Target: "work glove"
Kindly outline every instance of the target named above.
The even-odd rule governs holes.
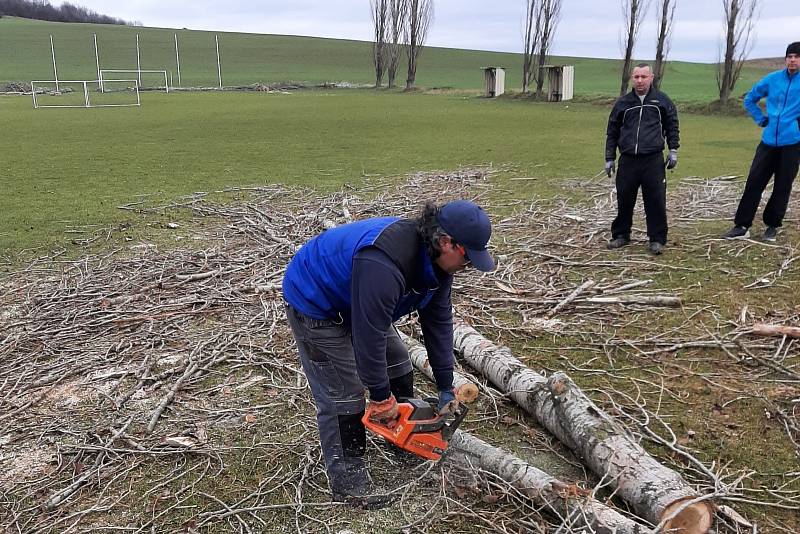
[[[766,115],[759,123],[759,126],[763,128],[767,126],[769,121],[769,119]]]
[[[666,169],[672,170],[677,166],[678,162],[678,154],[677,150],[670,150],[669,153],[666,164]]]
[[[375,401],[371,400],[368,407],[369,419],[372,421],[391,427],[399,417],[397,403],[393,394],[392,393],[388,399],[381,401]]]
[[[458,409],[459,403],[456,397],[455,389],[448,390],[440,391],[439,390],[438,399],[437,411],[439,415],[449,415],[454,413]]]
[[[608,177],[610,178],[615,172],[615,164],[614,160],[607,160],[605,164],[605,171]]]

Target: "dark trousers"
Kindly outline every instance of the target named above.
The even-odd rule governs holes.
[[[318,428],[329,481],[333,491],[349,494],[363,488],[369,481],[363,458],[366,444],[365,429],[361,421],[365,410],[365,389],[358,376],[349,326],[336,321],[311,319],[287,305],[286,310],[288,321],[297,344],[300,360],[316,403]],[[394,397],[413,397],[413,368],[407,349],[392,326],[387,334],[387,372]]]
[[[763,212],[763,221],[767,226],[780,227],[787,209],[794,179],[797,175],[800,164],[800,143],[781,147],[775,147],[767,145],[762,142],[758,145],[751,166],[744,192],[738,206],[734,221],[735,225],[749,228],[752,224],[763,193],[773,175],[775,177],[772,193]]]
[[[647,228],[647,233],[651,242],[657,242],[666,245],[668,229],[666,206],[666,185],[665,162],[663,158],[663,154],[659,152],[651,154],[634,156],[630,155],[620,155],[616,183],[618,213],[611,226],[612,238],[629,238],[631,233],[633,214],[638,195],[638,191],[641,186]]]

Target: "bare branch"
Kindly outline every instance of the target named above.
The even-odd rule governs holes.
[[[416,79],[417,62],[423,46],[427,38],[427,32],[433,20],[434,12],[433,0],[408,0],[408,23],[406,26],[406,37],[408,65],[408,74],[406,82],[406,90],[413,89]]]
[[[740,76],[742,67],[754,44],[754,25],[758,18],[759,0],[723,0],[723,7],[724,17],[723,26],[725,35],[724,42],[725,52],[719,64],[717,76],[717,83],[721,102],[727,102],[731,95]]]
[[[650,0],[622,0],[622,10],[625,23],[626,33],[624,41],[622,42],[623,46],[624,59],[621,80],[620,96],[624,95],[627,91],[632,68],[632,60],[633,52],[641,24],[649,8]]]
[[[373,62],[376,77],[375,88],[381,87],[385,69],[387,49],[386,43],[388,30],[388,24],[389,0],[370,0],[370,11],[373,24]]]
[[[537,30],[539,34],[538,61],[537,89],[536,95],[540,100],[543,96],[544,70],[554,38],[555,33],[560,17],[562,0],[541,0],[537,16]]]
[[[403,34],[408,15],[408,0],[388,0],[388,6],[387,43],[386,42],[387,62],[388,88],[392,88],[396,85],[395,81],[397,72],[401,49],[403,45]]]
[[[654,80],[653,84],[656,89],[660,89],[662,80],[664,76],[667,59],[670,50],[676,0],[659,0],[657,13],[658,23],[658,30],[655,65],[653,70],[654,74]]]

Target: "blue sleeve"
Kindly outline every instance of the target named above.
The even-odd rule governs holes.
[[[744,107],[758,125],[761,125],[762,121],[766,118],[758,104],[760,100],[768,95],[769,89],[769,76],[766,76],[756,83],[746,95],[744,99]]]
[[[453,389],[453,322],[451,296],[452,276],[448,276],[441,284],[427,305],[419,311],[420,320],[429,362],[439,391],[449,390]]]
[[[381,401],[390,397],[390,390],[386,359],[387,344],[386,337],[392,322],[393,311],[404,290],[404,280],[399,270],[386,254],[374,247],[369,247],[357,253],[354,258],[351,283],[351,310],[352,340],[358,374],[363,384],[370,391],[370,400]]]

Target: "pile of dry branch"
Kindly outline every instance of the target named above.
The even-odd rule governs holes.
[[[513,347],[515,355],[544,378],[565,370],[633,443],[645,444],[661,464],[680,473],[701,498],[718,504],[718,532],[750,532],[749,521],[758,518],[760,531],[789,532],[793,524],[769,519],[772,510],[788,514],[800,507],[800,473],[796,461],[782,472],[758,473],[743,462],[724,461],[695,449],[681,417],[704,387],[721,389],[726,397],[707,428],[737,431],[736,406],[754,404],[768,414],[772,435],[800,455],[798,343],[792,338],[752,336],[753,319],[798,325],[800,309],[744,309],[731,318],[717,302],[692,300],[700,284],[714,275],[745,279],[748,292],[773,289],[797,279],[797,249],[783,245],[777,261],[751,264],[739,260],[762,253],[766,246],[755,242],[729,243],[692,229],[698,223],[728,218],[740,188],[731,178],[688,181],[670,197],[671,219],[684,230],[674,234],[671,253],[656,260],[635,249],[611,254],[602,247],[615,203],[608,183],[583,179],[565,182],[564,187],[582,192],[583,201],[533,199],[492,206],[490,200],[501,195],[489,168],[457,172],[413,175],[397,186],[376,179],[374,185],[328,195],[277,186],[230,190],[246,200],[214,205],[202,192],[168,206],[130,205],[126,209],[166,212],[189,208],[204,224],[164,228],[178,245],[164,251],[147,242],[74,260],[46,257],[0,280],[0,532],[123,531],[127,532],[202,531],[280,532],[411,531],[583,532],[575,514],[531,498],[525,488],[480,465],[451,462],[406,466],[377,444],[369,450],[373,476],[399,497],[394,509],[365,514],[331,503],[315,430],[313,406],[285,319],[279,287],[286,264],[298,246],[324,229],[356,219],[382,215],[415,215],[425,200],[476,199],[495,213],[493,242],[499,263],[494,273],[465,272],[454,284],[455,312],[491,340]],[[512,396],[466,365],[463,371],[482,391],[465,430],[558,477],[581,503],[596,495],[617,514],[644,524],[616,493],[612,481],[585,470],[580,458],[514,405]],[[100,241],[107,233],[94,231],[85,241]]]

